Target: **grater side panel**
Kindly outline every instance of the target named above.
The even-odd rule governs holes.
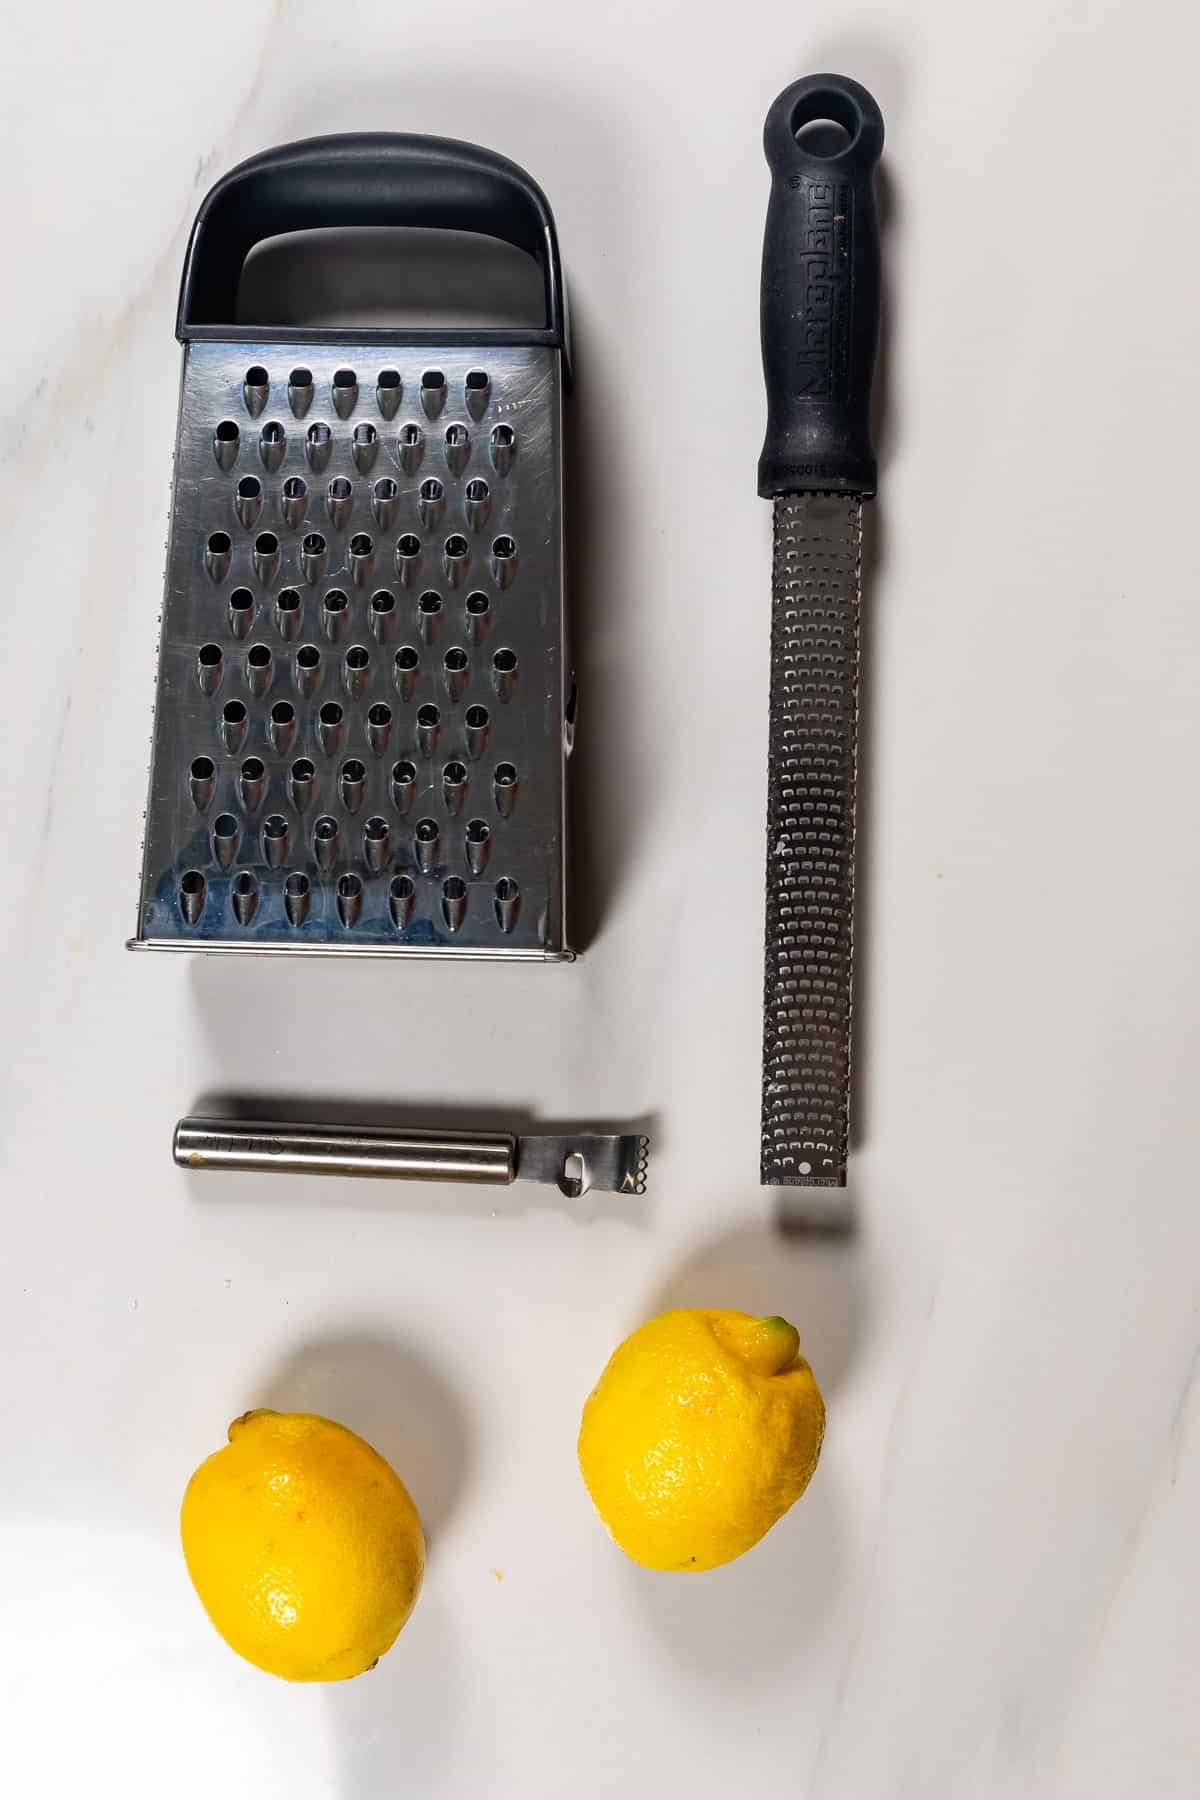
[[[857,710],[861,592],[861,502],[857,496],[817,494],[781,497],[775,500],[770,695],[761,1179],[765,1185],[845,1185],[849,1097]]]
[[[546,347],[317,343],[313,341],[190,342],[184,358],[136,947],[569,957],[564,928],[564,640],[560,352]],[[318,651],[315,684],[299,670],[298,651]],[[296,788],[294,765],[312,762],[312,793]],[[332,820],[332,850],[314,840],[317,819]],[[407,760],[415,778],[401,794],[391,772]],[[432,846],[416,841],[421,822],[437,827]],[[475,825],[486,827],[485,854],[467,836]],[[412,651],[413,666],[400,677],[396,651]],[[223,446],[214,436],[224,421],[237,435]],[[424,379],[434,368],[444,377],[438,393]],[[342,716],[328,728],[321,709],[334,706]],[[211,763],[211,779],[198,783],[192,772]],[[421,546],[415,560],[400,553],[411,539]]]

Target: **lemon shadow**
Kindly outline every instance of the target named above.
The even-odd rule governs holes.
[[[811,1365],[827,1404],[850,1372],[861,1347],[869,1316],[857,1232],[796,1230],[787,1226],[788,1197],[780,1196],[776,1210],[733,1228],[697,1248],[653,1295],[643,1317],[677,1307],[711,1307],[741,1310],[756,1316],[782,1315],[797,1327],[802,1352]]]
[[[643,1317],[675,1307],[716,1307],[743,1310],[757,1316],[782,1314],[795,1324],[830,1412],[823,1457],[805,1494],[753,1549],[729,1565],[699,1574],[656,1573],[626,1565],[642,1609],[668,1655],[699,1678],[720,1685],[723,1693],[761,1692],[764,1683],[817,1682],[826,1663],[847,1560],[847,1513],[840,1499],[835,1457],[838,1394],[850,1376],[861,1345],[868,1309],[855,1231],[815,1234],[784,1228],[788,1214],[782,1198],[766,1196],[758,1219],[733,1227],[696,1249],[652,1296]]]
[[[417,1791],[436,1791],[456,1734],[453,1696],[463,1675],[464,1654],[448,1597],[439,1578],[439,1550],[468,1486],[472,1462],[469,1424],[463,1401],[427,1356],[403,1339],[378,1330],[348,1330],[310,1339],[291,1353],[265,1378],[257,1402],[281,1410],[311,1411],[333,1418],[357,1432],[384,1456],[408,1487],[422,1520],[427,1542],[427,1572],[417,1604],[395,1643],[371,1670],[322,1689],[336,1741],[338,1793],[350,1797],[391,1791],[399,1767]]]
[[[423,1354],[404,1341],[376,1332],[349,1332],[312,1339],[288,1355],[262,1386],[260,1404],[282,1411],[314,1412],[334,1419],[356,1431],[384,1456],[408,1487],[422,1519],[431,1554],[449,1524],[467,1484],[471,1465],[470,1441],[464,1406],[443,1376]]]

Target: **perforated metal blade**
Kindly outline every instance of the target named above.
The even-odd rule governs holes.
[[[761,1176],[763,1184],[845,1186],[847,1156],[851,1029],[857,719],[861,590],[861,501],[857,495],[810,494],[780,497],[774,503]]]

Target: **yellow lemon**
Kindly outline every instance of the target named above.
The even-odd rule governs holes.
[[[365,1441],[345,1427],[317,1415],[254,1410],[235,1420],[228,1428],[229,1444],[206,1459],[191,1477],[181,1505],[181,1537],[189,1574],[212,1623],[232,1649],[262,1670],[293,1681],[336,1681],[364,1672],[390,1647],[410,1614],[420,1588],[425,1561],[421,1522],[408,1492],[386,1461]]]
[[[755,1318],[736,1311],[674,1310],[644,1323],[616,1349],[584,1407],[578,1445],[579,1466],[592,1501],[615,1542],[636,1562],[655,1569],[698,1571],[726,1563],[751,1548],[803,1493],[817,1464],[824,1430],[825,1406],[793,1326],[780,1317]]]

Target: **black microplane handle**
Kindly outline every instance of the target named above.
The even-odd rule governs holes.
[[[761,288],[761,333],[768,416],[765,440],[759,464],[758,491],[764,497],[819,491],[869,495],[876,490],[877,468],[870,430],[870,393],[879,332],[880,248],[873,179],[885,136],[882,115],[870,94],[858,83],[839,75],[812,75],[790,85],[771,106],[764,128],[764,149],[773,178],[764,239]]]

